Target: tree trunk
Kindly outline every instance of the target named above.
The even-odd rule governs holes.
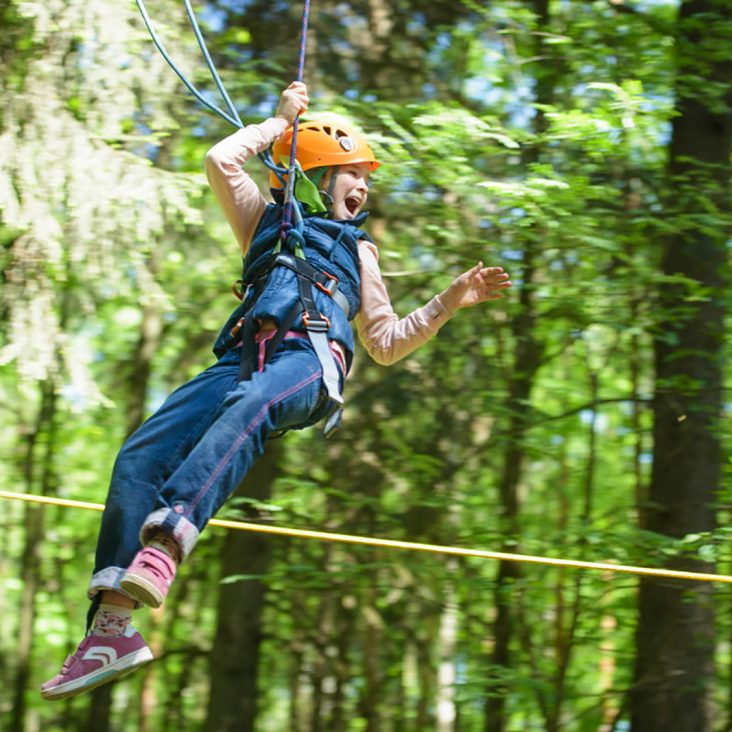
[[[252,578],[221,585],[217,613],[217,629],[210,660],[211,684],[205,728],[206,732],[249,732],[254,730],[257,711],[257,675],[266,587],[261,577],[267,572],[272,554],[272,539],[262,534],[231,530],[224,541],[222,578],[243,574]],[[236,495],[249,497],[264,502],[270,498],[272,485],[279,473],[279,462],[285,446],[281,439],[270,442],[264,454],[241,485]]]
[[[112,693],[114,688],[114,684],[106,684],[93,691],[88,710],[88,715],[84,729],[90,732],[108,732],[111,728],[112,698]]]
[[[152,293],[148,293],[142,309],[142,317],[138,339],[133,356],[128,381],[129,394],[128,405],[127,436],[131,435],[144,421],[146,404],[153,359],[160,346],[163,329],[163,315],[159,299]],[[148,272],[151,279],[155,279],[159,270],[159,261],[161,257],[161,250],[156,248],[152,251],[148,265]]]
[[[526,427],[526,410],[535,372],[538,367],[541,349],[533,334],[535,318],[532,283],[534,270],[533,260],[534,254],[531,250],[526,250],[521,278],[526,283],[521,293],[521,313],[515,325],[516,349],[508,406],[512,413],[504,457],[503,471],[499,488],[502,513],[502,528],[506,537],[502,547],[503,551],[512,552],[517,550],[519,505],[517,492],[522,473],[524,456],[521,443]],[[493,628],[494,644],[491,659],[491,667],[504,671],[511,668],[510,647],[514,624],[511,587],[520,575],[519,564],[502,561],[499,566],[494,595],[496,614]],[[506,689],[504,682],[497,680],[492,682],[485,703],[485,732],[504,732],[507,722],[505,711]],[[505,675],[499,672],[499,679]]]
[[[14,687],[12,713],[10,728],[13,732],[21,732],[25,727],[26,704],[25,697],[31,672],[31,658],[37,593],[41,582],[41,549],[44,533],[44,507],[27,504],[25,511],[24,528],[25,544],[21,562],[21,577],[23,586],[18,627],[17,669]],[[52,467],[55,447],[56,396],[53,382],[49,380],[40,384],[40,404],[36,421],[32,432],[27,436],[23,462],[23,473],[26,492],[33,493],[37,486],[41,495],[50,495],[54,478]],[[43,465],[40,481],[36,477],[36,469],[39,463]],[[40,443],[45,448],[40,459],[36,452]]]
[[[381,664],[381,647],[383,640],[383,629],[378,622],[372,622],[369,618],[378,618],[377,606],[378,592],[376,587],[370,587],[367,592],[367,600],[366,607],[371,611],[366,617],[367,623],[364,633],[363,646],[364,682],[359,703],[359,717],[365,721],[364,732],[379,732],[381,724],[381,708],[379,697],[383,675]]]
[[[528,405],[535,374],[541,362],[543,348],[535,333],[536,313],[534,281],[538,252],[538,241],[536,236],[526,239],[519,278],[524,284],[520,291],[520,311],[513,325],[515,348],[507,406],[510,417],[499,492],[503,523],[503,529],[506,533],[503,550],[509,552],[517,550],[519,513],[518,488],[523,470],[524,458],[522,442],[526,430]],[[490,682],[484,706],[484,732],[503,732],[507,729],[505,672],[513,666],[510,649],[515,624],[511,588],[520,574],[519,564],[501,561],[496,578],[495,597],[494,645],[490,661],[497,674],[497,679]],[[551,64],[545,63],[543,68],[537,72],[537,101],[546,104],[552,102],[553,94],[554,72]],[[532,6],[537,18],[538,31],[549,29],[549,0],[534,0]],[[534,123],[535,132],[542,132],[547,125],[543,112],[538,111]],[[542,58],[542,34],[536,33],[536,58]],[[538,155],[536,150],[529,155]]]
[[[330,732],[344,732],[349,724],[345,710],[346,702],[345,693],[349,678],[348,650],[354,632],[353,613],[346,608],[343,603],[345,587],[340,580],[335,580],[330,590],[322,592],[316,630],[317,645],[314,649],[316,656],[314,683],[318,685],[319,711],[318,719],[310,727],[315,730],[326,729]],[[322,565],[326,573],[336,577],[341,563],[354,559],[335,545],[325,545]]]
[[[732,135],[732,67],[727,53],[708,51],[729,47],[732,40],[732,7],[727,0],[693,0],[681,4],[676,37],[677,96],[669,159],[670,186],[666,219],[675,216],[675,231],[663,240],[663,274],[671,276],[682,275],[704,289],[702,297],[691,297],[685,284],[665,285],[661,297],[662,321],[655,339],[656,391],[654,406],[654,460],[644,528],[675,539],[691,533],[710,531],[715,527],[714,505],[720,484],[719,415],[722,409],[722,354],[725,308],[725,289],[729,284],[726,245],[727,236],[722,217],[729,213],[729,165]],[[710,586],[700,588],[677,582],[642,579],[640,593],[640,616],[637,636],[636,685],[631,699],[633,732],[707,732],[713,728],[710,707],[714,657],[714,621]],[[689,569],[711,571],[711,566],[688,560],[675,563]],[[719,216],[716,227],[707,222],[716,212]]]
[[[303,700],[304,694],[302,688],[305,675],[305,653],[306,641],[303,629],[295,625],[287,651],[290,659],[290,666],[288,676],[289,707],[288,712],[288,729],[292,732],[301,732],[305,727],[303,720],[303,711],[306,706]]]
[[[26,711],[25,694],[30,677],[33,630],[35,619],[35,600],[40,584],[40,547],[42,543],[44,507],[40,506],[27,505],[25,509],[24,530],[26,540],[21,562],[21,576],[23,585],[18,630],[17,670],[15,680],[13,704],[13,715],[10,729],[14,732],[22,732],[25,728],[25,715]]]
[[[456,700],[456,652],[459,629],[459,610],[455,596],[455,585],[451,582],[447,582],[443,597],[443,606],[439,632],[439,650],[436,715],[436,732],[453,732],[456,728],[457,713]],[[446,562],[450,573],[457,573],[458,566],[454,558]]]

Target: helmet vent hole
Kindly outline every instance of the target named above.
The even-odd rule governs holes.
[[[347,133],[339,129],[335,133],[335,138],[336,140],[340,140],[341,138],[348,137]]]
[[[322,127],[324,131],[327,135],[331,135],[332,134],[332,130],[331,127],[327,126]]]

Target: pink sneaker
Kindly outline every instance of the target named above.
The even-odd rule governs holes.
[[[106,637],[90,635],[83,639],[75,653],[67,658],[59,674],[41,686],[41,696],[48,700],[57,700],[77,695],[91,690],[103,684],[116,680],[153,660],[153,654],[138,631],[129,624],[123,635],[118,637]]]
[[[162,604],[176,575],[176,562],[164,552],[153,547],[145,547],[138,552],[121,581],[121,588],[134,599],[146,605],[156,608]]]

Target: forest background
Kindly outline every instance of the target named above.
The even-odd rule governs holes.
[[[374,176],[369,224],[395,307],[404,315],[480,258],[508,269],[515,286],[505,300],[460,312],[427,347],[387,370],[360,353],[348,387],[345,424],[330,441],[313,429],[277,440],[222,515],[280,525],[570,558],[730,573],[731,437],[728,388],[732,3],[727,0],[526,0],[351,0],[314,0],[305,74],[314,110],[348,113],[367,132],[384,164]],[[138,623],[158,656],[147,670],[92,695],[58,703],[42,702],[37,691],[81,638],[99,514],[4,501],[0,513],[0,726],[4,730],[176,730],[529,732],[704,732],[732,730],[732,604],[729,587],[364,548],[209,529],[182,570],[165,610],[139,614]],[[0,152],[0,484],[4,489],[101,503],[119,444],[177,385],[211,363],[211,340],[235,303],[228,284],[240,274],[238,249],[202,177],[202,156],[232,128],[197,106],[153,48],[133,3],[126,0],[1,0]],[[301,6],[274,0],[223,0],[196,5],[214,58],[245,122],[265,119],[295,73]],[[181,2],[154,0],[148,8],[170,52],[196,82],[211,89]],[[254,163],[251,172],[266,190],[264,171]]]

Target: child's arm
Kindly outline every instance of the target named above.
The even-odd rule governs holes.
[[[250,125],[223,139],[208,151],[205,158],[205,169],[209,183],[241,247],[242,255],[246,255],[253,235],[267,204],[257,185],[242,167],[248,160],[268,147],[288,126],[285,119],[275,117],[257,125]]]
[[[378,264],[378,252],[375,245],[361,240],[359,247],[361,266],[361,307],[355,321],[360,341],[374,360],[383,365],[390,365],[408,355],[436,334],[458,309],[502,297],[501,290],[511,286],[508,276],[500,267],[484,268],[480,262],[475,267],[456,278],[446,290],[432,298],[428,303],[401,319],[394,313]]]
[[[308,104],[307,90],[304,84],[294,82],[282,93],[276,115],[259,124],[248,126],[235,132],[212,147],[205,156],[205,168],[209,183],[219,202],[241,248],[242,254],[246,255],[253,236],[267,203],[257,185],[243,169],[244,164],[251,158],[269,147],[292,123],[296,115],[305,111]]]

